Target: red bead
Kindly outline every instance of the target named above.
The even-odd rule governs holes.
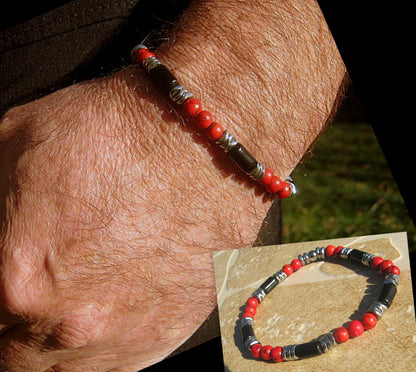
[[[370,262],[371,267],[376,270],[377,270],[379,265],[384,261],[383,258],[379,257],[374,257]]]
[[[246,303],[247,303],[248,306],[255,308],[258,306],[259,302],[259,301],[256,297],[252,297],[248,299]]]
[[[282,182],[282,186],[280,190],[279,190],[277,194],[279,198],[280,199],[284,199],[290,196],[292,191],[290,185],[286,182]]]
[[[253,318],[253,314],[245,312],[244,314],[243,312],[242,318],[250,317]]]
[[[272,179],[274,175],[272,171],[268,168],[265,168],[265,172],[263,177],[259,182],[264,185],[266,185],[270,184]]]
[[[294,259],[293,261],[292,259],[291,265],[294,271],[295,271],[299,270],[302,266],[302,264],[300,260],[298,259]]]
[[[349,340],[350,336],[348,330],[344,327],[338,327],[334,332],[334,337],[337,343],[343,343]]]
[[[250,351],[251,351],[252,356],[255,358],[259,358],[260,356],[260,350],[261,350],[263,346],[259,343],[257,344],[256,344],[252,346]]]
[[[393,266],[388,267],[387,272],[389,274],[401,275],[399,274],[401,273],[399,267],[393,265]]]
[[[341,251],[344,247],[343,246],[339,246],[335,248],[334,254],[335,256],[339,256]]]
[[[252,314],[253,317],[256,313],[256,308],[250,306],[246,306],[245,309],[245,313],[250,314]]]
[[[202,110],[202,105],[200,101],[194,98],[189,98],[191,99],[187,99],[183,104],[183,107],[186,113],[192,117],[196,117]]]
[[[294,271],[291,265],[284,265],[282,269],[283,272],[288,276],[290,276],[293,272]]]
[[[329,245],[325,248],[325,252],[326,256],[331,257],[333,256],[336,248],[334,245]]]
[[[364,332],[364,328],[363,324],[359,321],[358,320],[354,320],[350,322],[348,326],[348,332],[350,336],[350,337],[354,338],[359,336]]]
[[[206,111],[201,111],[197,116],[197,121],[199,125],[202,129],[206,129],[210,127],[213,122],[213,117],[210,112]]]
[[[136,60],[138,64],[141,64],[148,58],[157,56],[155,54],[149,50],[145,48],[141,49],[139,49],[136,53]]]
[[[271,359],[275,362],[282,362],[285,360],[281,358],[282,352],[282,347],[278,346],[272,349],[270,353]]]
[[[364,330],[369,330],[373,328],[377,325],[377,320],[376,316],[372,313],[365,313],[361,319],[361,322],[364,328]]]
[[[260,351],[260,355],[262,359],[267,361],[271,359],[271,350],[274,348],[270,345],[265,345],[267,346],[263,346]]]
[[[222,136],[224,133],[224,129],[220,124],[215,122],[208,128],[206,132],[207,136],[210,140],[215,141],[222,137]]]
[[[273,176],[270,182],[266,187],[267,191],[268,191],[271,193],[276,193],[280,190],[282,186],[282,182],[280,178],[277,176]]]
[[[383,260],[378,267],[378,270],[382,272],[383,273],[387,274],[387,271],[389,267],[393,266],[393,262],[390,260]]]

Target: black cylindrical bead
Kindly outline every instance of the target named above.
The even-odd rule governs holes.
[[[297,345],[295,349],[295,353],[298,358],[301,359],[317,356],[323,354],[324,352],[320,341],[313,341],[306,343]]]
[[[227,153],[230,157],[244,172],[249,173],[254,169],[255,169],[257,165],[257,161],[256,160],[249,152],[246,148],[239,143],[238,143],[230,149],[228,153]]]
[[[247,324],[241,327],[241,332],[243,343],[245,344],[247,340],[250,336],[253,337],[255,337],[254,330],[252,326],[253,325]]]
[[[348,259],[359,262],[362,262],[362,259],[366,253],[360,250],[354,249],[352,249],[350,253],[348,255]]]
[[[278,283],[277,279],[274,277],[270,277],[259,287],[262,288],[265,293],[266,294],[270,293],[277,285]]]
[[[170,71],[165,65],[161,64],[149,70],[149,76],[153,79],[159,84],[162,89],[168,93],[174,87],[179,85],[179,83],[177,79]]]
[[[379,296],[378,301],[385,305],[388,309],[389,308],[397,292],[397,288],[395,284],[391,283],[387,283],[383,284],[382,290]]]

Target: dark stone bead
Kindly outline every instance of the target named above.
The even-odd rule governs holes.
[[[243,342],[245,344],[248,338],[251,336],[255,337],[254,331],[253,327],[249,324],[245,324],[241,329],[241,333]]]
[[[229,152],[227,153],[230,157],[244,172],[249,173],[257,166],[257,162],[255,158],[251,155],[247,149],[239,143],[238,144],[231,148]]]
[[[378,300],[388,308],[389,308],[397,292],[397,286],[392,283],[387,283],[383,284],[382,290],[379,296]]]
[[[162,64],[157,66],[150,70],[149,75],[153,80],[157,82],[162,89],[168,93],[169,93],[172,88],[179,85],[179,83],[177,79],[170,71],[165,65]]]
[[[324,353],[324,351],[320,342],[321,341],[313,341],[306,343],[297,345],[295,349],[295,353],[298,358],[302,359],[316,356],[320,355]]]
[[[349,253],[348,258],[350,260],[356,261],[361,263],[362,259],[366,253],[366,252],[361,251],[356,249],[354,249]]]
[[[274,288],[277,286],[278,282],[276,278],[274,277],[270,277],[259,287],[262,288],[264,290],[265,294],[267,294],[271,292],[273,288]]]

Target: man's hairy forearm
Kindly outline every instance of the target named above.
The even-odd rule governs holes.
[[[5,201],[1,207],[2,225],[0,269],[3,289],[0,310],[0,324],[12,330],[0,342],[0,365],[7,363],[19,372],[29,360],[35,369],[56,364],[63,370],[79,371],[95,365],[102,371],[129,363],[133,372],[166,356],[188,338],[216,306],[211,252],[216,249],[244,247],[253,243],[271,202],[223,154],[210,147],[201,135],[176,110],[139,68],[130,67],[106,78],[75,85],[9,112],[0,125],[0,139],[7,151],[0,153],[0,166],[10,174],[0,186]],[[337,101],[345,73],[343,64],[317,4],[303,1],[203,1],[195,0],[176,27],[170,41],[160,46],[160,57],[179,79],[256,158],[282,178],[289,174],[323,129]],[[23,319],[22,326],[13,329],[15,319]],[[51,352],[34,353],[37,348]]]
[[[317,3],[300,1],[233,1],[195,1],[178,27],[178,31],[172,41],[164,46],[168,64],[204,104],[217,115],[218,120],[233,132],[261,159],[283,177],[288,175],[323,128],[336,100],[345,75],[345,68]]]

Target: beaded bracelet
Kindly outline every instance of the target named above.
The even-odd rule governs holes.
[[[390,306],[396,294],[400,278],[400,269],[389,260],[358,250],[341,246],[337,247],[330,245],[326,247],[320,247],[307,253],[300,255],[288,265],[284,265],[282,269],[266,280],[253,294],[247,301],[244,312],[240,321],[242,341],[254,358],[270,361],[278,362],[302,359],[319,355],[325,353],[338,344],[346,342],[350,338],[359,337],[363,332],[374,328],[379,320]],[[254,318],[257,306],[264,298],[274,288],[294,272],[306,265],[327,257],[337,257],[359,262],[385,274],[385,278],[380,295],[372,304],[360,320],[352,320],[347,327],[340,327],[329,333],[322,335],[310,342],[280,347],[273,347],[269,345],[263,346],[256,338],[253,330]]]
[[[286,198],[296,192],[296,187],[290,177],[283,181],[270,170],[257,161],[244,146],[237,141],[234,136],[230,133],[220,124],[214,121],[213,115],[209,112],[202,109],[202,105],[200,101],[193,97],[192,93],[182,86],[178,80],[164,64],[157,58],[155,53],[151,51],[144,45],[138,45],[131,50],[131,57],[137,64],[142,66],[144,70],[161,88],[170,98],[175,103],[181,106],[185,114],[189,117],[194,119],[199,129],[203,131],[209,140],[219,146],[238,166],[243,171],[256,181],[265,186],[267,191],[280,199]]]

